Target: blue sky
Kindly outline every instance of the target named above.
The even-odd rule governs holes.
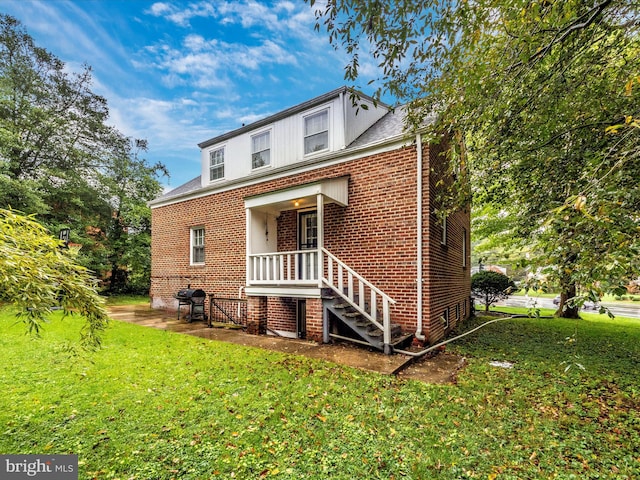
[[[169,169],[171,178],[162,182],[174,188],[198,175],[200,157],[198,143],[312,98],[346,84],[343,78],[346,57],[329,45],[327,34],[314,32],[315,16],[310,6],[302,0],[238,1],[56,0],[0,0],[0,12],[11,15],[20,20],[37,45],[45,48],[66,63],[69,69],[79,72],[84,64],[91,66],[94,80],[93,91],[107,99],[110,110],[110,122],[128,137],[148,139],[149,149],[145,157],[151,162],[162,161]],[[361,58],[362,86],[377,74],[374,65]]]

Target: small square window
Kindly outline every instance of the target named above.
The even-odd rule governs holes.
[[[252,137],[252,169],[254,169],[270,165],[270,132],[268,131]]]
[[[325,110],[304,118],[304,153],[308,154],[328,149],[329,148],[328,141],[329,141],[328,110]]]
[[[204,227],[196,227],[191,229],[191,264],[205,264],[205,235],[204,237],[205,231]]]
[[[220,148],[210,152],[210,181],[220,180],[224,178],[224,148]]]
[[[443,313],[441,319],[442,320],[444,329],[448,329],[450,325],[449,316],[449,308],[446,308]]]

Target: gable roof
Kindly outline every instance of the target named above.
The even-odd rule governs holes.
[[[407,136],[405,125],[407,113],[405,105],[390,110],[345,148],[337,152],[331,152],[328,157],[332,158],[349,154],[368,147],[401,140]],[[341,94],[350,92],[349,88],[343,87],[311,100],[261,120],[198,144],[200,148],[204,148],[278,120],[313,107]],[[151,204],[172,198],[187,195],[192,192],[203,189],[201,185],[201,175],[186,183],[154,199]],[[425,118],[424,126],[431,124],[435,121],[435,115]],[[301,165],[306,162],[302,162],[284,168],[293,168]],[[327,157],[322,157],[312,161],[320,163]],[[373,99],[357,92],[361,98]]]
[[[324,103],[343,94],[350,94],[352,93],[360,98],[375,102],[372,98],[360,92],[357,92],[346,87],[341,87],[327,93],[304,102],[252,123],[202,142],[197,145],[202,149],[218,143],[246,132],[254,130],[266,125],[273,123],[278,120],[288,117],[307,110]],[[379,106],[390,108],[388,106],[378,101]]]
[[[163,199],[178,196],[192,192],[197,190],[201,188],[201,174],[191,180],[179,186],[174,189],[164,193],[155,199]]]

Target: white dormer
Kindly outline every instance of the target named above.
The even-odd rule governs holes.
[[[345,148],[389,111],[388,106],[380,104],[375,105],[372,99],[361,94],[358,107],[354,106],[350,96],[350,90],[343,87],[311,100],[290,108],[259,121],[201,143],[202,174],[201,179],[202,187],[234,180],[293,164],[310,161],[321,161],[323,157]]]

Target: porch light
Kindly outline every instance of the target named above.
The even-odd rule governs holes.
[[[297,207],[299,207],[300,203],[298,200],[295,200],[294,202],[294,206]]]

